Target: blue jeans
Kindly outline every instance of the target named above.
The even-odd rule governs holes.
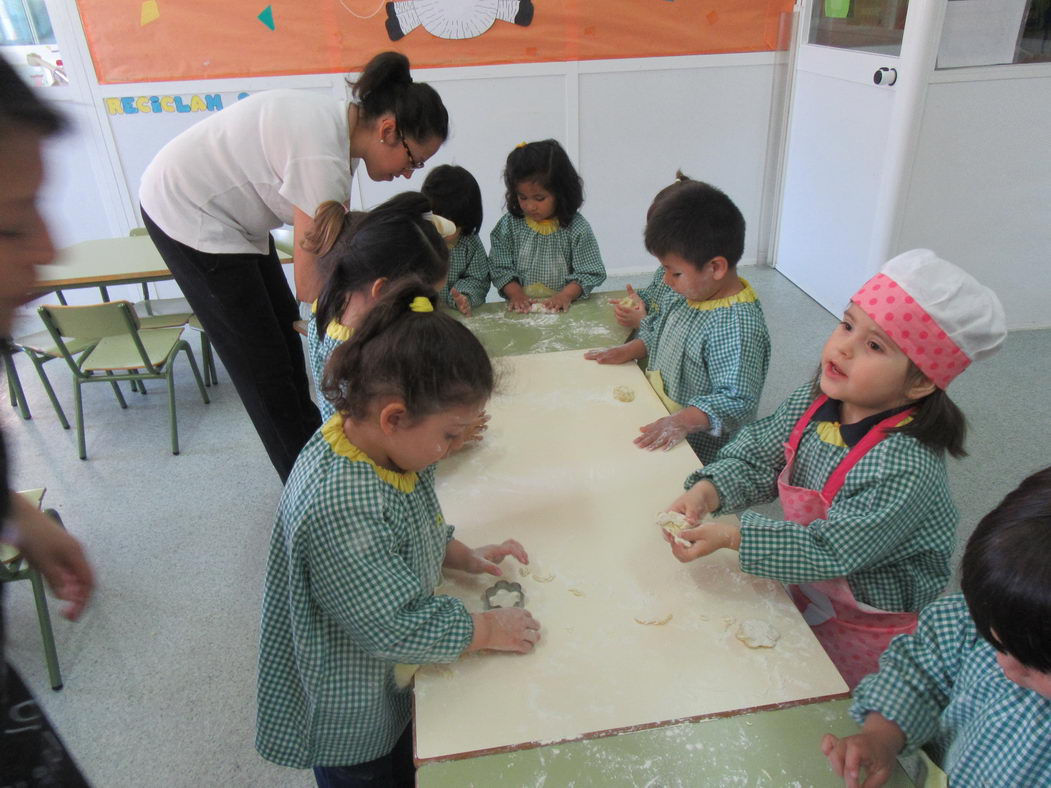
[[[390,753],[374,760],[349,766],[317,766],[313,769],[316,782],[319,788],[385,788],[396,786],[407,788],[412,788],[415,784],[415,768],[412,755],[411,723],[399,739]]]

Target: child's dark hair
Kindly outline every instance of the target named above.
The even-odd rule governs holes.
[[[0,57],[0,135],[7,135],[9,126],[19,126],[46,136],[64,130],[67,124],[64,118],[43,102],[29,86],[24,83],[15,70],[6,60]]]
[[[657,207],[664,198],[673,193],[684,184],[689,183],[694,183],[695,181],[680,170],[676,170],[674,181],[660,190],[654,197],[650,205],[647,210],[646,219],[648,224]]]
[[[421,188],[421,192],[429,201],[433,212],[452,221],[459,228],[462,235],[474,235],[479,232],[483,216],[482,198],[480,188],[474,176],[463,167],[452,165],[439,165],[429,172]]]
[[[901,426],[889,429],[887,433],[900,433],[912,436],[922,444],[938,453],[946,452],[957,459],[967,456],[964,446],[967,428],[965,416],[943,389],[936,388],[933,392],[914,403],[915,409],[909,422]],[[921,370],[910,360],[906,373],[904,386],[909,387],[929,380]],[[812,396],[816,398],[822,394],[820,386],[821,369],[820,364],[812,380]]]
[[[522,218],[523,214],[517,198],[518,184],[530,181],[535,182],[555,197],[555,217],[563,227],[568,226],[583,203],[583,189],[582,180],[561,145],[554,138],[536,142],[524,143],[512,150],[507,158],[504,174],[506,190],[506,208],[511,215]]]
[[[649,253],[659,258],[669,254],[676,254],[699,269],[716,257],[724,257],[732,269],[743,255],[745,232],[745,220],[739,209],[725,193],[710,184],[685,178],[680,171],[676,173],[680,180],[659,192],[648,213],[644,235],[645,247]]]
[[[1051,468],[1046,468],[1027,478],[994,509],[981,520],[966,545],[962,562],[961,588],[978,632],[999,651],[1010,655],[1029,668],[1046,673],[1051,671],[1051,563],[1048,559],[1051,554]]]
[[[423,143],[433,136],[445,141],[448,135],[448,113],[438,93],[428,84],[414,82],[411,76],[409,59],[401,53],[389,51],[374,56],[366,65],[358,80],[352,83],[352,94],[361,107],[361,116],[364,121],[371,122],[388,112],[393,114],[398,132],[403,136]]]
[[[328,274],[315,310],[318,326],[324,327],[342,315],[349,295],[370,285],[380,277],[393,281],[408,275],[414,275],[429,283],[442,281],[448,274],[449,251],[442,237],[424,214],[430,211],[430,204],[424,196],[415,192],[405,192],[390,199],[363,215],[348,214],[340,203],[330,202],[320,205],[314,220],[314,227],[303,243],[304,249],[318,253],[318,267]]]
[[[323,393],[341,414],[356,420],[365,419],[372,403],[379,397],[400,397],[412,418],[421,418],[451,407],[481,404],[490,396],[494,387],[494,372],[488,355],[474,334],[460,322],[439,310],[435,290],[414,276],[399,281],[371,308],[363,323],[348,341],[336,348],[324,370]],[[426,298],[433,310],[415,312],[411,307],[416,298]]]

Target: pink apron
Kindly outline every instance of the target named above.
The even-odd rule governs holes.
[[[862,677],[877,670],[879,657],[894,635],[914,632],[918,617],[916,613],[886,612],[857,601],[844,577],[788,587],[793,600],[852,690]],[[802,434],[816,411],[828,398],[822,394],[795,425],[785,448],[786,464],[778,479],[780,501],[787,520],[806,526],[815,520],[826,518],[832,501],[842,486],[847,474],[865,453],[885,437],[885,430],[900,424],[912,411],[899,412],[878,423],[854,446],[828,479],[820,492],[790,485],[789,481]]]

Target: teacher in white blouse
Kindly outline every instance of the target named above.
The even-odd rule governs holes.
[[[448,133],[448,114],[437,92],[427,84],[413,82],[407,57],[388,51],[372,58],[353,87],[351,102],[304,90],[275,90],[255,94],[191,127],[163,147],[144,172],[139,195],[144,224],[228,371],[278,474],[284,483],[301,448],[320,423],[319,411],[311,400],[300,339],[292,327],[299,310],[284,278],[270,231],[287,223],[295,228],[294,261],[296,297],[307,304],[317,299],[322,283],[312,254],[301,248],[300,241],[311,228],[316,207],[329,199],[349,204],[352,175],[361,161],[373,181],[409,177],[444,143]]]

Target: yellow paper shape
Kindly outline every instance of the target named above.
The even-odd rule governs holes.
[[[159,18],[159,10],[157,0],[144,0],[141,7],[140,18],[140,27],[148,24]]]

